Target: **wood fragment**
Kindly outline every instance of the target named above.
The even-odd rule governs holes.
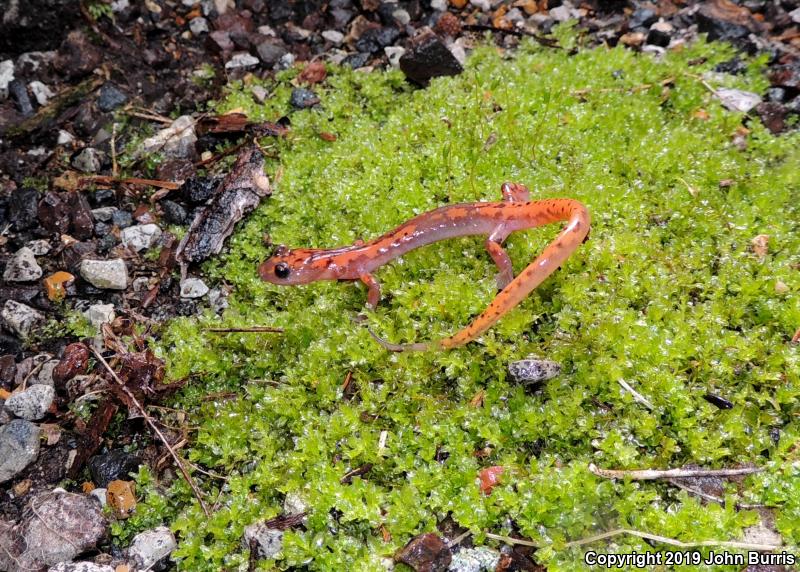
[[[216,327],[206,328],[206,331],[216,333],[261,333],[265,332],[272,333],[283,333],[285,329],[276,327],[262,326],[254,326],[250,327]]]
[[[598,467],[593,463],[590,463],[588,467],[590,472],[601,477],[614,479],[651,480],[694,477],[727,477],[754,474],[765,470],[759,467],[749,467],[734,469],[721,469],[717,470],[711,469],[680,469],[658,470],[653,469],[631,470],[624,470],[602,469]]]

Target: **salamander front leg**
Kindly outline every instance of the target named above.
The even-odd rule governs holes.
[[[510,202],[519,202],[524,203],[530,201],[530,192],[525,185],[517,183],[509,183],[507,182],[502,184],[501,191],[503,197],[503,201]]]
[[[366,305],[368,309],[373,310],[377,307],[380,299],[380,284],[372,274],[366,273],[360,275],[359,278],[368,288],[367,302]]]
[[[510,258],[505,250],[501,245],[506,236],[496,231],[486,239],[485,244],[486,248],[499,270],[496,279],[498,289],[503,290],[513,279],[513,267]]]

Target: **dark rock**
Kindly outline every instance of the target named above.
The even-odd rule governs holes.
[[[0,357],[0,386],[4,389],[9,390],[13,387],[16,371],[15,355],[11,354],[7,354]]]
[[[766,127],[774,134],[780,134],[786,127],[785,119],[788,112],[783,104],[775,102],[762,102],[755,107],[755,112],[760,118]]]
[[[191,204],[203,204],[212,196],[219,182],[216,178],[199,177],[191,178],[184,182],[179,191],[184,198]]]
[[[631,15],[628,22],[629,29],[644,28],[648,28],[659,19],[655,11],[649,8],[643,7],[638,7]]]
[[[116,193],[111,189],[99,189],[89,195],[90,204],[94,207],[98,207],[112,205],[116,205]]]
[[[772,85],[775,86],[787,87],[795,89],[800,89],[800,62],[794,62],[789,64],[774,66],[769,73],[769,78]]]
[[[342,64],[350,67],[353,69],[357,69],[363,67],[369,62],[372,57],[370,53],[360,53],[359,52],[349,55],[342,60]]]
[[[109,232],[102,236],[96,243],[96,250],[98,254],[105,255],[117,244],[118,240],[114,234]]]
[[[84,76],[92,72],[102,61],[102,51],[92,44],[83,32],[76,30],[70,32],[59,48],[53,66],[61,74],[72,79]]]
[[[380,51],[385,47],[393,44],[400,35],[399,30],[392,26],[388,26],[381,28],[373,28],[367,29],[355,43],[355,48],[360,52],[364,52],[374,54]]]
[[[160,203],[164,213],[164,220],[169,223],[182,225],[187,223],[187,212],[185,208],[176,202],[169,200],[164,200]]]
[[[0,428],[0,484],[14,477],[28,465],[36,459],[39,451],[39,427],[29,421],[16,419]]]
[[[427,31],[414,38],[412,50],[403,55],[400,59],[400,68],[409,80],[423,86],[427,85],[431,78],[457,75],[463,71],[462,66],[449,50],[433,32]]]
[[[49,190],[40,201],[38,207],[38,218],[41,225],[48,231],[53,233],[64,234],[68,233],[70,223],[67,204],[58,193]]]
[[[312,91],[304,88],[296,88],[291,91],[290,104],[297,109],[303,109],[315,106],[320,103],[319,97]]]
[[[100,88],[97,100],[97,105],[100,110],[106,112],[111,111],[124,104],[128,101],[128,96],[116,87],[113,83],[107,82]]]
[[[108,224],[103,222],[97,222],[94,226],[94,233],[96,236],[101,238],[106,236],[110,231],[112,227]]]
[[[395,555],[394,561],[404,563],[417,572],[442,572],[448,569],[452,558],[451,552],[447,545],[440,537],[433,533],[425,533],[414,538]]]
[[[0,332],[0,352],[5,353],[16,354],[20,352],[22,348],[22,342],[18,338],[4,334],[5,333]]]
[[[112,214],[112,221],[114,225],[121,229],[131,226],[133,223],[133,215],[128,211],[119,209]]]
[[[732,402],[722,397],[712,393],[706,393],[703,397],[706,401],[719,408],[720,409],[732,409],[734,405]]]
[[[67,204],[69,208],[70,226],[70,232],[73,237],[81,240],[85,240],[91,238],[93,233],[94,219],[87,199],[81,192],[74,191],[67,194]]]
[[[61,253],[61,267],[73,274],[78,274],[81,262],[85,258],[96,254],[95,244],[89,242],[74,242],[65,247]]]
[[[192,161],[188,159],[175,158],[166,160],[160,164],[156,171],[156,175],[158,179],[181,183],[195,175],[196,171],[196,167]]]
[[[772,87],[767,89],[766,96],[767,101],[782,103],[786,101],[787,97],[787,93],[785,89],[780,87]]]
[[[754,48],[748,38],[749,34],[755,30],[756,24],[749,12],[746,8],[738,6],[727,0],[712,0],[701,3],[695,17],[698,25],[698,30],[702,33],[707,33],[709,40],[720,40],[730,42],[740,47],[750,50]]]
[[[8,84],[9,96],[14,102],[21,115],[24,117],[28,117],[34,114],[34,110],[25,83],[20,80],[15,79]]]
[[[35,50],[40,51],[56,49],[68,31],[74,29],[81,21],[81,12],[75,8],[74,0],[26,0],[22,2],[12,2],[4,0],[0,5],[0,54],[5,54],[3,59]]]
[[[233,41],[231,40],[229,32],[221,30],[215,30],[208,34],[207,39],[207,45],[210,50],[216,53],[227,53],[232,52],[235,48]]]
[[[334,8],[329,12],[332,19],[332,29],[344,29],[350,21],[354,18],[355,14],[352,10],[341,8]]]
[[[661,28],[654,25],[649,31],[645,42],[650,45],[654,45],[662,47],[667,47],[671,40],[671,34],[665,28]]]
[[[33,227],[37,221],[37,215],[38,209],[37,202],[39,195],[37,190],[33,188],[27,187],[12,192],[9,198],[8,207],[9,220],[13,226],[15,230],[20,231]]]
[[[273,23],[284,23],[289,20],[293,20],[295,17],[295,8],[292,2],[287,2],[284,0],[268,0],[268,8],[269,20]]]
[[[272,40],[267,40],[258,45],[256,49],[257,55],[264,66],[268,69],[272,69],[288,51],[284,46]]]
[[[90,458],[87,464],[93,481],[96,486],[104,488],[113,480],[130,480],[129,474],[138,472],[139,467],[142,463],[141,459],[120,449],[116,449],[102,455],[98,455]]]
[[[721,63],[714,67],[714,71],[722,73],[726,73],[734,75],[738,75],[744,73],[747,69],[747,65],[739,57],[735,57],[732,59]]]

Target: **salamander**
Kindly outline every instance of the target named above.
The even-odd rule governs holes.
[[[590,229],[590,216],[586,207],[576,200],[561,198],[531,201],[528,188],[521,184],[504,183],[501,188],[503,201],[463,203],[444,206],[415,217],[387,233],[368,242],[359,239],[353,245],[331,249],[289,249],[280,245],[273,255],[259,266],[259,275],[265,281],[280,285],[306,284],[320,280],[359,280],[367,286],[367,308],[374,309],[380,300],[380,285],[373,274],[376,269],[411,250],[445,239],[469,235],[487,235],[485,247],[499,270],[497,282],[500,291],[484,311],[468,325],[450,337],[433,341],[402,344],[391,343],[370,332],[379,343],[390,351],[419,351],[454,348],[474,340],[499,320],[559,267],[588,236]],[[540,255],[515,277],[510,259],[502,245],[509,234],[516,231],[540,226],[559,221],[567,221],[565,227]]]

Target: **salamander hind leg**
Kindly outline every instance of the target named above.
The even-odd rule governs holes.
[[[379,302],[381,293],[380,288],[380,284],[372,274],[364,273],[359,276],[359,279],[368,287],[367,301],[366,305],[368,309],[373,310],[376,308]]]
[[[499,290],[504,289],[513,279],[513,267],[510,258],[505,250],[501,245],[502,242],[506,237],[496,231],[485,240],[485,246],[490,255],[497,266],[499,271],[496,277],[497,286]]]
[[[507,183],[502,183],[501,190],[503,201],[510,202],[520,202],[522,203],[530,201],[530,192],[526,186],[522,184],[505,182]]]

